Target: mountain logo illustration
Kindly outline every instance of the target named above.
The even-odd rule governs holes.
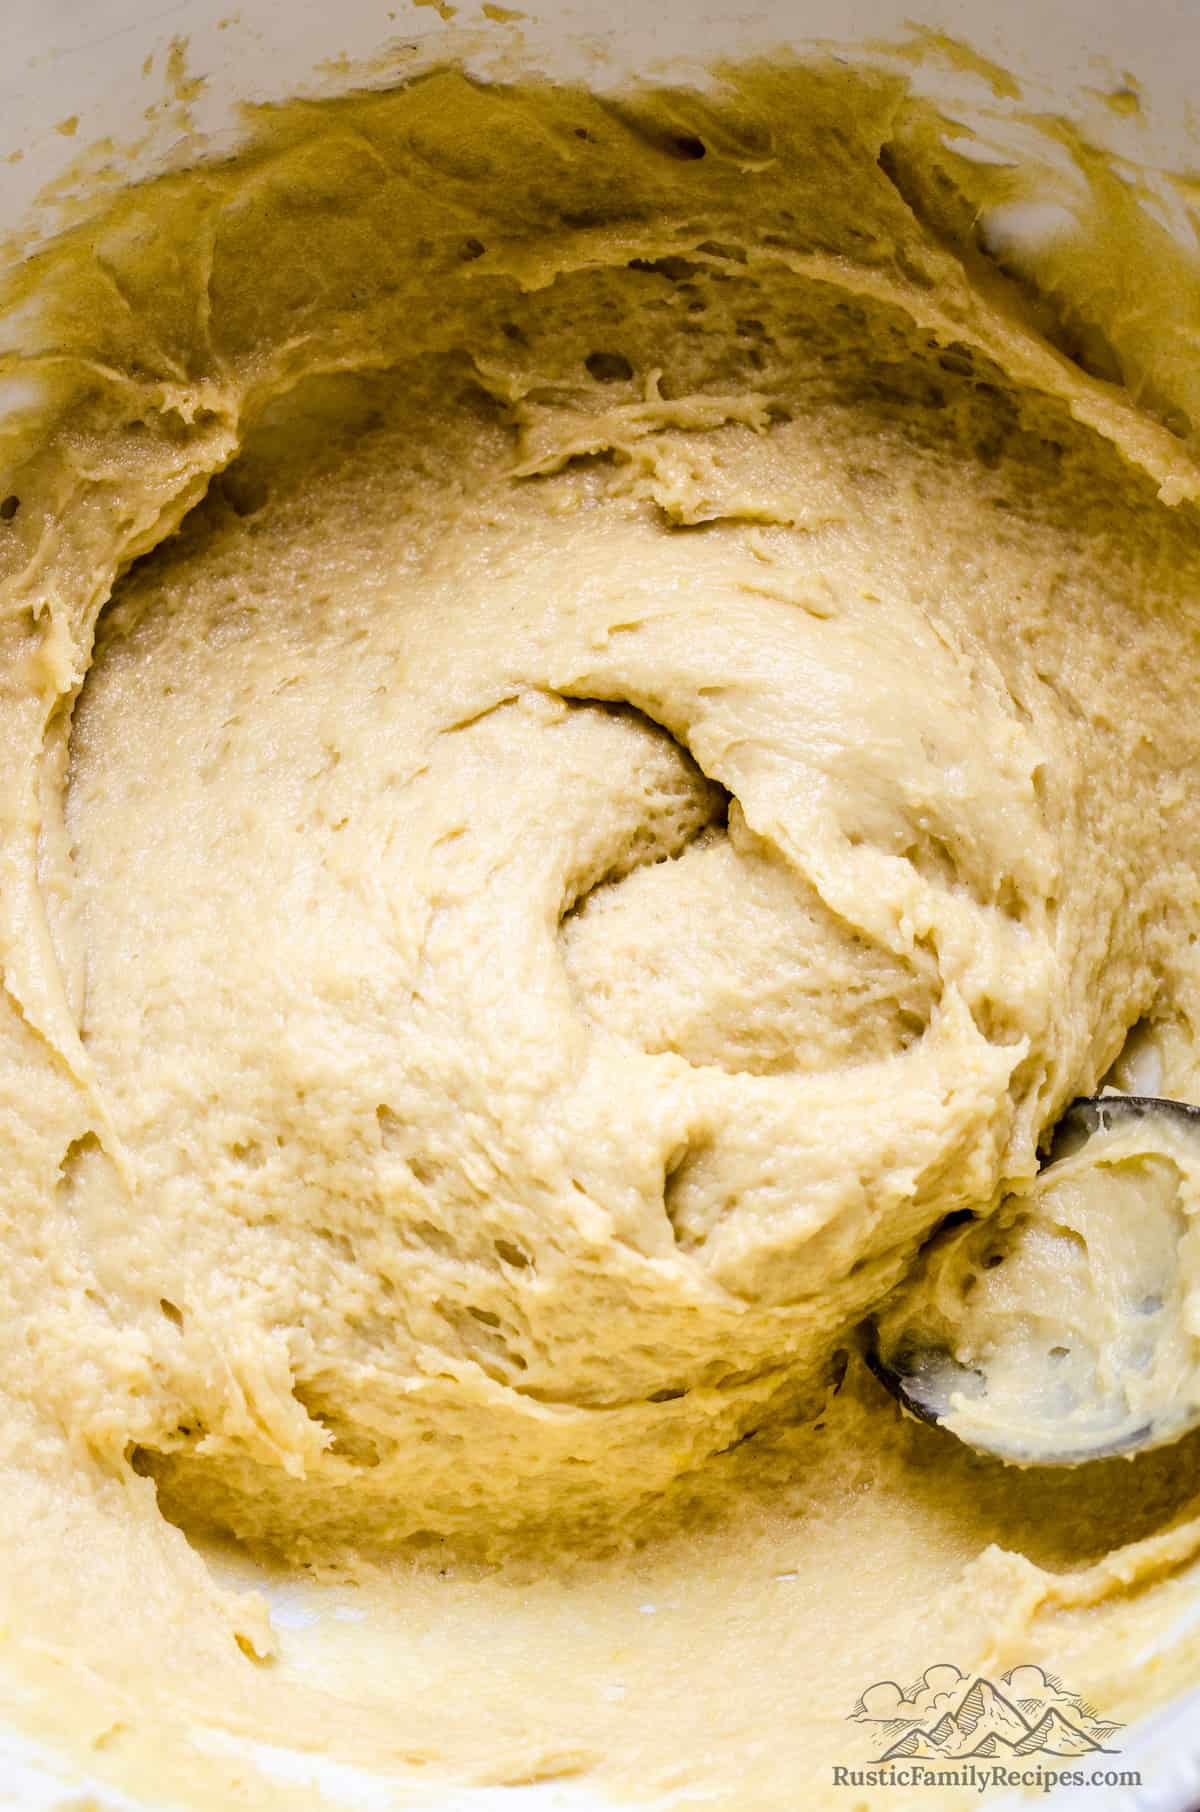
[[[952,1663],[931,1666],[908,1688],[894,1681],[880,1681],[867,1688],[850,1714],[852,1720],[879,1726],[884,1751],[875,1759],[881,1763],[913,1758],[1008,1758],[1038,1755],[1069,1759],[1089,1753],[1117,1753],[1111,1740],[1124,1726],[1102,1717],[1078,1694],[1067,1690],[1059,1679],[1033,1663],[1013,1667],[996,1683],[982,1674],[965,1674]]]

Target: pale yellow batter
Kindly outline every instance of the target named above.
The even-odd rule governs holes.
[[[654,92],[615,104],[560,88],[486,89],[447,72],[392,94],[261,117],[243,157],[134,191],[15,276],[7,298],[31,350],[9,359],[37,396],[5,425],[9,502],[0,506],[0,1175],[6,1670],[34,1730],[70,1690],[73,1734],[114,1777],[228,1804],[230,1762],[195,1736],[213,1724],[404,1769],[507,1780],[585,1771],[612,1794],[704,1787],[724,1805],[868,1804],[830,1786],[829,1762],[875,1752],[847,1715],[863,1688],[953,1657],[962,1668],[1054,1661],[1120,1719],[1188,1676],[1184,1650],[1125,1681],[1115,1658],[1189,1603],[1197,1444],[1058,1476],[1015,1473],[904,1421],[853,1357],[854,1334],[947,1212],[988,1209],[1036,1174],[1038,1143],[1072,1097],[1095,1090],[1138,1023],[1158,1042],[1167,1093],[1196,1091],[1200,543],[1186,362],[1081,283],[1038,292],[985,257],[973,220],[996,170],[956,161],[901,83],[829,67],[734,73],[717,99]],[[233,1535],[265,1566],[375,1583],[371,1631],[314,1675],[205,1545]],[[627,1632],[647,1570],[679,1620]]]

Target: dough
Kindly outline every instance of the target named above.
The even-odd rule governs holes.
[[[16,275],[8,302],[33,314],[32,401],[6,423],[11,499],[2,509],[0,995],[6,1520],[30,1549],[11,1617],[48,1619],[61,1664],[172,1704],[315,1741],[302,1695],[272,1697],[262,1604],[230,1593],[183,1537],[235,1536],[268,1564],[365,1572],[424,1555],[553,1571],[556,1555],[614,1553],[600,1607],[630,1548],[700,1528],[734,1567],[728,1519],[785,1510],[817,1478],[795,1574],[829,1569],[832,1503],[910,1586],[952,1581],[1004,1526],[1016,1569],[941,1623],[984,1655],[1015,1580],[1077,1563],[1097,1604],[1139,1572],[1086,1573],[1123,1539],[1174,1542],[1145,1568],[1173,1576],[1200,1539],[1178,1534],[1195,1484],[1195,1446],[1087,1474],[1062,1552],[1049,1561],[1037,1530],[1062,1482],[1005,1478],[905,1424],[852,1362],[853,1335],[948,1212],[986,1212],[1036,1175],[1039,1142],[1072,1097],[1096,1089],[1137,1021],[1157,1024],[1186,1093],[1196,998],[1198,477],[1185,407],[1127,320],[1092,316],[1084,360],[1072,306],[997,268],[969,222],[983,167],[957,162],[900,81],[827,67],[730,73],[721,92],[602,100],[563,88],[485,88],[449,70],[396,92],[260,117],[241,156],[131,192]],[[363,1710],[333,1726],[323,1743],[397,1756]],[[503,1746],[483,1710],[456,1739],[484,1772]],[[891,1525],[854,1521],[871,1479],[896,1490]],[[137,1636],[110,1638],[136,1581],[149,1596]],[[745,1774],[749,1739],[732,1732],[711,1784]],[[1110,1639],[1102,1610],[1076,1659],[1102,1673]],[[574,1753],[580,1768],[635,1751],[610,1732]],[[787,1783],[757,1735],[765,1804]],[[880,1632],[845,1660],[868,1684]],[[668,1742],[636,1778],[682,1763]]]

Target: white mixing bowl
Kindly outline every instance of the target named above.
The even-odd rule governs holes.
[[[18,229],[25,244],[54,230],[90,147],[107,138],[122,148],[112,175],[122,181],[230,149],[236,141],[236,104],[393,80],[400,65],[378,60],[385,48],[407,45],[407,73],[454,55],[482,73],[536,71],[611,88],[639,75],[702,82],[712,59],[827,43],[867,56],[870,44],[911,36],[914,0],[731,0],[701,5],[688,0],[520,0],[522,13],[488,19],[479,0],[464,0],[450,20],[432,0],[5,0],[2,0],[3,56],[0,66],[0,233]],[[1171,167],[1200,164],[1200,143],[1189,128],[1191,99],[1200,70],[1200,14],[1194,0],[992,0],[921,0],[920,25],[961,39],[1020,79],[1024,102],[1079,119],[1091,137],[1136,162]],[[1200,1805],[1200,1690],[1174,1702],[1126,1734],[1121,1766],[1141,1771],[1141,1787],[1072,1789],[1038,1802],[1056,1812],[1196,1812]],[[0,1805],[16,1808],[134,1807],[132,1801],[63,1775],[54,1759],[0,1728]],[[581,1786],[551,1784],[431,1798],[431,1812],[457,1808],[600,1809],[595,1796]],[[997,98],[965,59],[933,59],[916,70],[915,83],[965,119]],[[342,1767],[312,1776],[312,1757],[296,1758],[296,1771],[277,1752],[271,1766],[294,1780],[312,1779],[314,1803],[384,1808],[371,1782]],[[172,47],[187,109],[162,108],[148,120],[147,105],[162,98],[162,75]],[[1142,99],[1136,118],[1104,105],[1099,96],[1132,78]],[[1130,1668],[1146,1665],[1149,1655],[1129,1656]],[[1163,1647],[1185,1633],[1163,1630]]]

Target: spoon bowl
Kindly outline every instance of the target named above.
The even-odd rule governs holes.
[[[875,1374],[911,1414],[946,1429],[979,1451],[1021,1466],[1067,1466],[1171,1443],[1200,1424],[1200,1107],[1166,1098],[1108,1094],[1076,1101],[1062,1116],[1040,1174],[986,1217],[952,1216],[923,1247],[913,1269],[864,1330],[864,1357]]]

